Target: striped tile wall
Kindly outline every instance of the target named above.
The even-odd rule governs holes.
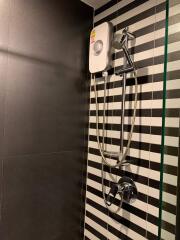
[[[90,90],[89,130],[88,145],[88,156],[85,215],[85,224],[84,239],[99,240],[143,240],[148,239],[153,240],[158,239],[159,199],[161,148],[163,81],[164,55],[165,15],[165,0],[112,0],[95,12],[94,20],[94,24],[97,25],[105,21],[112,21],[115,32],[121,32],[124,27],[129,26],[129,30],[136,35],[136,42],[129,45],[138,73],[138,106],[136,124],[130,150],[127,159],[131,161],[131,165],[120,170],[105,168],[106,174],[106,180],[107,192],[112,181],[108,173],[111,172],[117,179],[124,175],[128,176],[134,179],[139,192],[137,200],[130,205],[124,203],[120,212],[115,215],[110,214],[105,207],[102,196],[101,187],[101,159],[96,140],[95,121],[95,101],[92,80]],[[175,239],[176,190],[177,182],[177,174],[178,138],[177,134],[180,104],[178,100],[180,97],[180,87],[178,78],[180,70],[179,58],[180,56],[180,40],[178,28],[180,32],[180,5],[179,1],[175,0],[171,5],[169,21],[169,56],[167,90],[167,101],[165,151],[164,186],[163,199],[163,222],[162,239],[167,240],[171,240]],[[107,150],[115,151],[119,150],[120,141],[121,117],[121,103],[122,81],[121,77],[114,75],[114,68],[118,69],[123,63],[123,55],[122,51],[117,51],[112,54],[113,60],[113,67],[109,72],[108,92],[109,96],[107,99],[106,122],[107,135],[105,139]],[[133,108],[134,98],[134,79],[128,74],[126,91],[125,130],[124,146],[126,146]],[[99,128],[102,129],[103,78],[97,74],[97,83],[100,121]],[[117,198],[115,205],[120,204]]]

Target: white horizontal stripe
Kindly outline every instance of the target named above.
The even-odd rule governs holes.
[[[172,16],[177,14],[180,13],[180,4],[178,4],[174,6],[169,9],[169,16]]]
[[[143,84],[138,84],[138,93],[143,93],[157,91],[162,91],[163,89],[163,81],[159,82],[158,82]],[[122,95],[122,87],[117,87],[119,88],[112,88],[107,90],[106,93],[107,96],[115,96]],[[132,86],[126,86],[126,94],[135,94],[135,87],[134,85]],[[98,97],[104,97],[104,90],[98,90],[97,93]],[[90,92],[90,98],[95,98],[94,90]],[[170,85],[172,86],[174,82],[172,81],[168,81],[168,83],[170,82],[169,86]]]
[[[132,141],[142,142],[156,144],[161,145],[162,137],[161,135],[155,135],[151,134],[139,133],[134,132],[132,136]],[[179,145],[179,141],[178,137],[174,137],[166,136],[165,139],[165,145],[168,146],[178,147]],[[119,139],[119,143],[120,141],[120,135],[121,131],[116,131],[106,130],[105,133],[105,137],[112,138],[110,139],[116,138],[114,139]],[[93,136],[96,136],[96,129],[91,129],[90,127],[89,132],[89,134]],[[129,136],[129,132],[124,131],[124,139],[127,140],[128,140]],[[102,136],[102,130],[99,130],[100,136]]]
[[[166,117],[165,120],[165,126],[168,127],[173,127],[176,128],[174,127],[178,128],[179,126],[179,119],[178,118],[174,118]]]
[[[158,117],[136,117],[135,124],[135,125],[146,126],[157,126],[161,127],[162,125],[162,118]],[[111,124],[121,124],[121,117],[119,116],[106,116],[106,123]],[[130,125],[131,117],[125,117],[124,120],[124,124],[128,125],[129,123]],[[94,116],[90,116],[89,121],[91,123],[96,123],[96,117]],[[103,117],[100,116],[99,119],[99,123],[102,123],[103,121]],[[173,125],[172,125],[173,127],[175,126]],[[174,120],[173,123],[175,122]],[[177,124],[177,121],[176,122]],[[167,128],[167,125],[166,126]]]
[[[157,236],[158,236],[158,226],[155,225],[149,222],[147,222],[147,230]]]
[[[169,184],[170,185],[177,186],[177,176],[172,175],[167,173],[163,173],[163,182]]]
[[[166,88],[168,89],[166,90],[175,90],[180,89],[180,79],[174,79],[176,80],[167,81],[167,83],[165,84],[167,84]]]
[[[163,229],[163,226],[161,229],[161,239],[164,240],[175,240],[175,235]]]
[[[166,108],[180,108],[180,99],[178,98],[176,99],[166,99]]]
[[[165,154],[164,155],[164,164],[172,166],[178,167],[178,156],[173,156]]]
[[[180,30],[180,23],[175,23],[177,24],[170,25],[168,28],[168,36],[170,37],[171,34],[178,33]],[[179,4],[179,6],[180,6],[180,5]]]
[[[179,70],[179,68],[180,60],[176,60],[178,61],[168,62],[167,67],[167,71],[174,71]]]
[[[165,146],[179,147],[179,138],[178,137],[166,136],[165,137]]]
[[[176,215],[173,214],[166,211],[162,210],[162,219],[165,221],[174,225],[176,225]]]
[[[175,195],[168,193],[164,191],[163,192],[163,201],[171,204],[176,206],[177,201],[177,197]]]
[[[162,108],[162,99],[157,99],[159,100],[149,100],[137,101],[137,109],[149,109],[154,108],[152,109]],[[106,110],[115,110],[121,109],[121,102],[111,102],[106,104]],[[175,103],[173,107],[176,108],[179,106],[180,106],[180,102],[178,103],[176,99],[167,99],[167,107],[168,109],[169,105]],[[134,101],[126,101],[125,104],[125,109],[134,109]],[[96,110],[96,105],[95,103],[91,103],[90,106],[90,110]],[[99,103],[98,106],[99,110],[103,110],[103,103]]]

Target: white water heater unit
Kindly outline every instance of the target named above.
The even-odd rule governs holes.
[[[111,45],[113,33],[112,28],[112,24],[108,22],[105,22],[101,24],[92,29],[90,36],[90,40],[89,57],[89,71],[92,73],[102,72],[108,70],[111,66]]]

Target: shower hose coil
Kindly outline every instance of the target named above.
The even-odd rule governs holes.
[[[125,152],[123,154],[119,151],[118,155],[119,155],[117,163],[113,164],[111,164],[107,161],[105,156],[104,153],[105,124],[106,98],[107,78],[108,77],[107,73],[104,73],[105,80],[104,87],[104,92],[103,111],[103,120],[102,139],[102,145],[100,142],[99,120],[99,115],[98,98],[96,82],[96,78],[94,74],[94,92],[95,96],[96,114],[96,130],[97,142],[101,157],[102,157],[102,167],[101,171],[102,181],[102,188],[103,198],[106,206],[110,212],[115,213],[119,212],[122,206],[123,198],[123,191],[120,195],[121,201],[120,199],[120,204],[117,209],[115,211],[109,208],[106,201],[106,197],[104,181],[104,165],[106,165],[111,168],[119,168],[126,162],[125,160],[129,150],[132,138],[135,122],[136,116],[137,102],[138,86],[137,79],[136,70],[134,70],[133,73],[135,81],[135,91],[134,108],[131,125],[131,129],[128,138],[128,140]],[[110,174],[110,175],[113,181],[117,183],[116,179],[115,179],[111,173]]]

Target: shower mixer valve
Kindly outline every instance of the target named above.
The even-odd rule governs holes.
[[[129,203],[136,199],[138,194],[136,186],[134,182],[131,178],[124,176],[118,181],[120,182],[116,183],[113,183],[111,188],[107,196],[106,201],[107,205],[110,206],[112,205],[114,201],[117,194],[119,194],[121,198],[120,202],[121,201],[124,202],[124,201]]]

